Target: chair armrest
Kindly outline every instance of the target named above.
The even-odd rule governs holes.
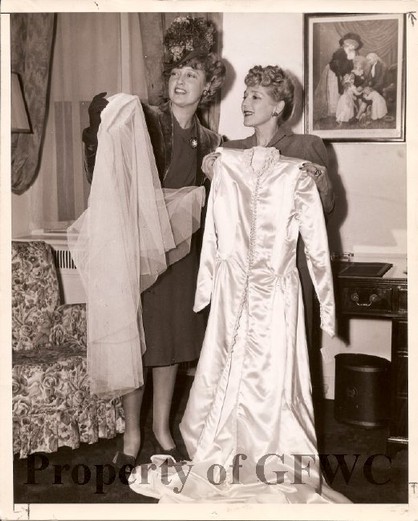
[[[81,347],[87,348],[87,325],[86,308],[85,304],[65,304],[60,306],[54,311],[53,318],[53,324],[50,331],[49,338],[49,342],[53,345],[61,345],[65,343],[77,344]]]

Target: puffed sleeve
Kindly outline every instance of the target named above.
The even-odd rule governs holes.
[[[195,297],[193,309],[196,312],[200,311],[210,303],[212,292],[214,274],[217,255],[217,236],[213,212],[214,202],[219,184],[221,173],[221,162],[217,160],[213,164],[214,173],[208,198],[206,218],[200,260]]]
[[[299,176],[296,186],[295,199],[296,216],[299,222],[299,229],[305,245],[305,253],[309,271],[320,305],[321,328],[332,337],[335,333],[335,306],[332,274],[326,226],[320,199],[315,183],[309,175],[302,172]]]

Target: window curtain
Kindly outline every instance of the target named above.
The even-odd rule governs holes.
[[[49,85],[51,58],[55,26],[55,15],[47,13],[33,13],[29,14],[11,14],[11,59],[12,71],[19,73],[22,80],[22,85],[32,128],[32,134],[16,134],[12,136],[12,177],[11,184],[13,193],[22,194],[33,184],[39,172],[45,128],[47,108],[47,94]]]
[[[41,202],[39,213],[34,219],[41,228],[56,228],[59,221],[64,229],[67,223],[77,218],[86,208],[90,188],[83,171],[83,154],[82,131],[88,124],[88,107],[94,95],[106,91],[108,96],[121,92],[138,95],[142,99],[148,98],[144,78],[143,57],[139,21],[136,14],[122,13],[58,13],[57,18],[57,27],[52,68],[49,110],[40,178],[34,187],[36,193],[33,198]]]

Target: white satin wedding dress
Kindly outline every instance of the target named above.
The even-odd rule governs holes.
[[[221,156],[217,160],[209,199],[194,309],[199,311],[211,302],[211,309],[203,347],[184,416],[180,427],[191,461],[187,465],[167,467],[158,456],[151,458],[157,469],[138,467],[131,476],[131,488],[138,493],[158,498],[163,502],[264,502],[299,503],[350,502],[345,497],[328,487],[321,474],[316,443],[301,288],[296,263],[296,245],[299,233],[303,236],[310,273],[320,302],[322,330],[333,336],[335,323],[333,286],[327,235],[321,203],[314,181],[299,169],[302,160],[282,157],[276,148],[255,147],[247,150],[219,149]]]

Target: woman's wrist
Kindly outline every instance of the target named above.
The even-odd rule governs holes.
[[[91,149],[96,148],[98,143],[97,136],[98,129],[96,129],[92,127],[88,127],[83,130],[82,136],[82,140],[85,144],[87,148],[87,149]]]

